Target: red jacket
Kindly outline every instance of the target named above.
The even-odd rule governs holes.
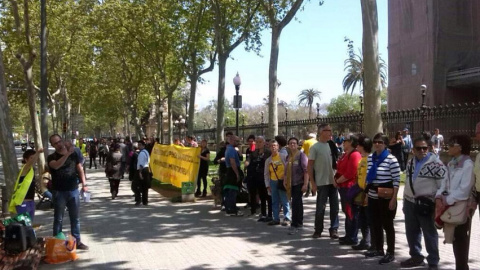
[[[357,177],[357,170],[359,162],[361,159],[361,153],[355,150],[352,152],[343,154],[341,158],[337,162],[337,173],[335,177],[336,179],[343,175],[348,181],[338,184],[338,186],[344,188],[348,188],[354,185]]]

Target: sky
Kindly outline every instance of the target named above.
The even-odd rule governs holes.
[[[344,69],[344,60],[348,58],[347,49],[347,43],[343,41],[346,36],[354,41],[355,50],[360,50],[362,45],[362,21],[360,0],[325,0],[323,5],[319,7],[318,0],[306,1],[305,10],[297,12],[296,20],[292,20],[284,29],[280,41],[280,50],[278,64],[278,80],[282,83],[277,92],[277,97],[289,103],[298,101],[298,96],[302,90],[312,88],[322,91],[321,100],[315,100],[314,103],[329,103],[331,99],[343,94],[342,81],[346,73]],[[243,98],[243,104],[260,105],[268,93],[268,73],[271,31],[267,29],[262,34],[262,40],[263,46],[259,56],[252,52],[246,52],[243,44],[236,48],[227,62],[226,73],[226,84],[225,97],[232,102],[235,91],[233,79],[238,71],[241,78],[240,94]],[[207,81],[198,87],[197,96],[198,107],[202,108],[207,105],[209,101],[217,99],[218,79],[218,65],[213,71],[202,76]],[[379,53],[388,64],[387,44],[388,40],[387,0],[377,0],[379,28]]]

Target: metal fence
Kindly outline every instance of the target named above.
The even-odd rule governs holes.
[[[384,125],[384,132],[391,137],[398,131],[408,128],[413,137],[417,137],[424,131],[430,132],[433,136],[435,128],[439,128],[441,133],[446,139],[455,134],[467,134],[474,138],[476,123],[480,121],[480,102],[464,104],[454,104],[445,106],[431,107],[424,106],[417,108],[404,110],[385,112],[381,114]],[[319,117],[312,119],[296,120],[279,122],[279,134],[289,137],[294,136],[301,139],[306,138],[307,134],[311,132],[316,132],[316,126],[320,123],[329,123],[332,127],[334,133],[363,132],[364,115],[361,111],[357,113],[331,117]],[[239,137],[246,139],[250,134],[261,135],[265,134],[268,127],[266,123],[261,124],[243,125],[238,126],[240,131]],[[208,129],[194,130],[194,134],[200,138],[210,140],[215,140],[215,136],[216,128]],[[231,131],[235,132],[235,126],[227,126],[224,131]]]

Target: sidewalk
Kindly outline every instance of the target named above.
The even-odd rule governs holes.
[[[380,266],[377,259],[367,259],[359,252],[353,250],[348,246],[340,246],[338,242],[328,238],[312,239],[315,199],[311,197],[304,200],[305,208],[305,228],[296,236],[287,235],[287,228],[280,226],[271,227],[263,223],[256,222],[257,217],[226,217],[225,213],[213,208],[213,200],[205,199],[195,203],[173,203],[151,190],[149,206],[135,206],[130,188],[130,181],[124,179],[120,184],[120,193],[116,200],[111,200],[108,183],[101,170],[87,170],[88,183],[92,196],[91,202],[81,204],[81,225],[82,241],[90,247],[90,251],[78,251],[79,260],[59,265],[42,264],[39,269],[313,269],[400,269],[399,262],[409,257],[404,228],[404,220],[400,201],[395,221],[396,231],[396,261],[389,265]],[[480,223],[477,211],[473,223],[470,256],[470,269],[480,269]],[[35,223],[42,224],[42,228],[36,233],[40,236],[48,236],[52,235],[53,209],[37,210]],[[440,231],[440,269],[454,269],[454,263],[452,246],[442,244],[444,234]],[[69,231],[70,223],[66,212],[64,223],[64,232]],[[339,234],[343,234],[343,214]]]

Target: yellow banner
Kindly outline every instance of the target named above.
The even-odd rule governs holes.
[[[150,157],[150,167],[153,174],[153,178],[165,183],[169,183],[180,188],[182,187],[182,182],[191,182],[196,183],[196,181],[198,174],[200,162],[199,156],[201,152],[201,148],[184,147],[175,145],[167,145],[155,144]]]

